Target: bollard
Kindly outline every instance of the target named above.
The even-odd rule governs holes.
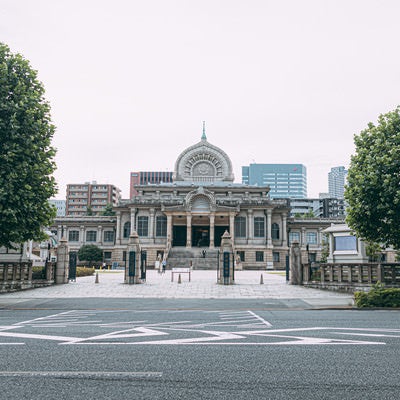
[[[96,276],[95,281],[96,284],[99,283],[99,277],[98,272],[96,272]]]
[[[178,277],[178,284],[182,283],[181,280],[181,274],[179,274]]]
[[[260,284],[264,284],[263,279],[263,274],[261,274],[260,280]]]

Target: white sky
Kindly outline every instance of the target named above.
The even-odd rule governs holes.
[[[353,137],[381,114],[394,109],[400,102],[400,0],[72,0],[0,0],[0,40],[27,58],[45,86],[46,96],[52,107],[52,118],[57,128],[53,145],[58,149],[56,178],[59,186],[58,198],[65,198],[65,184],[96,180],[100,183],[113,183],[121,189],[123,198],[129,198],[129,172],[141,170],[173,170],[175,161],[184,149],[201,140],[202,120],[206,121],[208,141],[224,150],[230,157],[234,167],[235,181],[241,182],[241,166],[251,163],[303,163],[307,166],[309,198],[328,191],[327,176],[331,166],[348,165],[354,149]]]

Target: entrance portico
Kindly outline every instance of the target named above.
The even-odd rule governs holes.
[[[233,237],[234,225],[234,213],[219,212],[205,213],[195,213],[175,211],[171,213],[164,211],[167,216],[167,232],[171,232],[171,240],[169,244],[174,247],[184,246],[188,248],[195,247],[207,247],[212,248],[220,246],[222,236],[225,231],[229,231]]]

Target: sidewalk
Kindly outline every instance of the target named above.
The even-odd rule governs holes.
[[[9,299],[16,300],[55,298],[151,298],[186,299],[274,299],[278,300],[287,299],[301,299],[313,307],[344,307],[353,305],[353,299],[351,295],[290,285],[286,281],[285,276],[275,272],[262,272],[264,284],[260,284],[261,272],[257,271],[235,271],[235,285],[224,286],[216,283],[216,271],[202,271],[194,270],[191,274],[191,282],[188,281],[188,274],[181,274],[181,283],[178,283],[178,276],[173,277],[175,282],[171,282],[171,270],[162,275],[153,270],[148,270],[145,284],[131,285],[124,284],[124,271],[99,271],[99,283],[95,283],[95,276],[77,278],[76,282],[65,284],[5,294],[0,295],[1,300]]]

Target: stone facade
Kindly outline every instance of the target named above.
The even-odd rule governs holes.
[[[153,266],[159,254],[167,257],[173,249],[184,248],[193,257],[201,251],[205,250],[211,253],[221,246],[221,238],[225,231],[229,232],[232,242],[235,260],[240,257],[241,268],[285,269],[286,257],[289,253],[289,241],[288,232],[299,232],[300,245],[304,251],[307,239],[312,240],[312,249],[317,258],[321,248],[321,230],[330,225],[330,221],[315,221],[311,224],[289,219],[290,208],[286,199],[270,200],[268,187],[264,187],[233,183],[232,163],[226,153],[208,142],[204,132],[201,141],[185,150],[178,156],[175,166],[172,183],[162,183],[154,185],[142,185],[136,187],[138,194],[114,207],[115,217],[96,217],[58,218],[55,226],[58,236],[65,236],[72,251],[77,250],[82,245],[89,242],[97,245],[103,249],[107,256],[105,262],[126,265],[129,238],[132,232],[138,232],[141,250],[145,255],[148,267]]]

